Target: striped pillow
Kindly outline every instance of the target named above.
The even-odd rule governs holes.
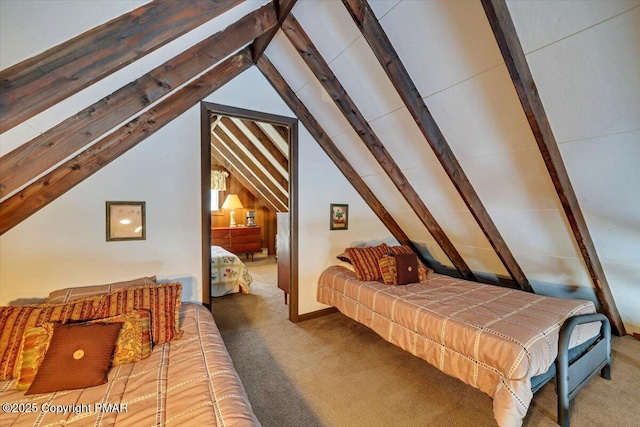
[[[418,267],[419,281],[422,282],[426,281],[429,274],[433,272],[433,270],[425,266],[423,262],[418,258]],[[395,254],[412,254],[416,253],[407,245],[400,245],[398,246],[389,246],[390,253]]]
[[[103,296],[103,304],[100,310],[101,318],[113,317],[136,310],[146,309],[151,312],[151,322],[153,345],[160,344],[182,336],[183,331],[179,327],[179,313],[181,302],[182,283],[178,282],[164,284],[124,288]]]
[[[381,281],[382,278],[379,267],[379,259],[383,256],[389,254],[389,247],[384,243],[374,247],[350,247],[346,249],[346,251],[354,267],[358,280],[363,281]]]
[[[62,322],[91,320],[100,317],[99,313],[103,304],[102,297],[94,297],[74,301],[62,304],[46,304],[0,307],[0,380],[8,380],[16,377],[16,368],[23,336],[28,329],[50,322]]]
[[[136,287],[146,285],[153,285],[156,281],[156,276],[150,276],[119,282],[101,285],[66,288],[53,291],[50,293],[45,303],[62,303],[83,298],[107,294],[122,288],[129,287]]]

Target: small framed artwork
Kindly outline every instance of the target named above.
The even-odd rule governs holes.
[[[136,202],[106,201],[106,241],[146,240],[145,209],[145,202]]]
[[[330,230],[348,230],[348,204],[330,204]]]

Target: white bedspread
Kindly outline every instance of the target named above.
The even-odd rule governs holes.
[[[235,255],[218,246],[211,246],[211,297],[217,297],[233,293],[241,292],[246,294],[250,293],[250,285],[253,280],[248,270],[243,262]]]

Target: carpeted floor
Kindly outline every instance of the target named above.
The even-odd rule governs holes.
[[[495,426],[491,398],[478,390],[444,374],[420,359],[388,343],[367,328],[338,313],[296,324],[288,322],[282,292],[276,287],[276,264],[272,259],[246,263],[254,279],[251,295],[236,294],[214,299],[212,306],[213,313],[235,365],[248,393],[254,411],[264,427],[325,427],[448,426]],[[597,377],[573,400],[571,426],[640,426],[640,341],[628,336],[613,338],[613,381],[607,381]],[[524,426],[556,426],[556,397],[553,384],[547,384],[535,396]]]

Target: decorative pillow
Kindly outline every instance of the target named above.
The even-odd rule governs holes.
[[[54,324],[53,333],[49,347],[31,385],[25,394],[27,395],[90,387],[106,383],[108,379],[108,372],[115,345],[122,323],[98,323],[96,324],[72,324],[66,325]]]
[[[358,280],[363,281],[380,281],[382,278],[380,271],[378,262],[381,257],[389,253],[389,247],[384,243],[374,247],[350,247],[346,249],[346,251],[354,267]]]
[[[396,264],[397,280],[397,285],[404,285],[412,283],[419,283],[418,264],[418,260],[417,255],[412,253],[413,254],[398,254],[394,255]]]
[[[183,331],[179,329],[179,313],[181,302],[182,283],[178,282],[121,289],[103,296],[103,305],[100,310],[101,318],[111,317],[136,310],[145,309],[150,310],[153,345],[163,343],[182,336]]]
[[[426,281],[429,274],[433,272],[433,270],[425,266],[419,258],[418,260],[418,265],[419,281],[422,282]],[[389,246],[390,253],[395,254],[415,254],[411,247],[407,245],[401,245],[397,246]]]
[[[149,310],[142,309],[103,319],[98,319],[87,322],[87,324],[102,323],[122,323],[122,327],[117,339],[111,366],[116,366],[136,362],[148,357],[151,353],[152,348],[151,343],[150,314]]]
[[[46,304],[0,307],[0,381],[14,378],[17,361],[20,354],[20,348],[24,334],[29,329],[50,322],[59,322],[66,323],[70,321],[81,321],[90,320],[104,316],[99,315],[103,302],[102,297],[93,297],[61,304]]]
[[[352,264],[352,262],[348,255],[346,251],[338,255],[335,257],[339,260],[347,263]]]
[[[147,285],[154,285],[156,282],[156,276],[152,276],[148,277],[144,277],[131,280],[102,285],[89,286],[68,288],[52,291],[47,298],[46,303],[62,303],[70,301],[94,296],[107,294],[119,289],[129,287],[135,287]]]
[[[30,386],[43,360],[50,343],[53,332],[53,323],[45,323],[44,325],[27,330],[24,335],[20,351],[20,356],[18,360],[16,370],[17,374],[14,376],[17,378],[16,389],[21,390],[27,390]]]
[[[397,271],[395,257],[391,255],[385,255],[379,259],[379,267],[381,275],[382,280],[385,285],[397,285]]]

